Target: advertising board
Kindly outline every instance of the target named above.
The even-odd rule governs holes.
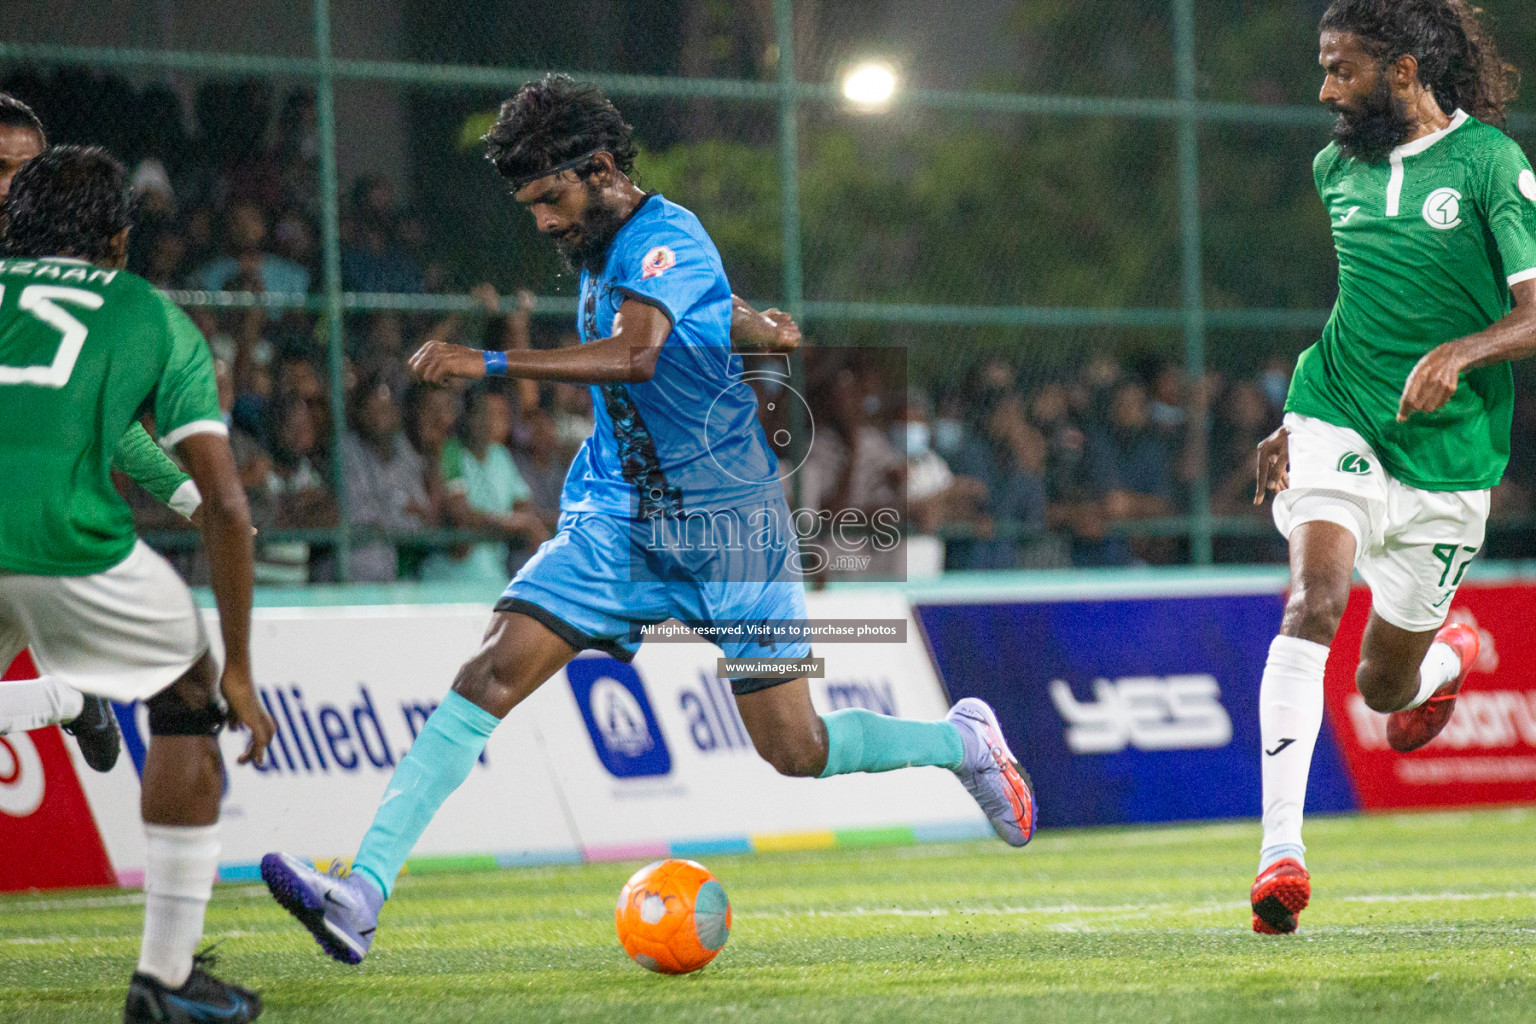
[[[1256,816],[1260,813],[1258,690],[1267,651],[1279,622],[1284,597],[1277,592],[1177,597],[1130,597],[1105,600],[927,604],[916,608],[941,675],[952,696],[979,696],[993,704],[1017,754],[1034,779],[1044,827]],[[1325,720],[1309,782],[1309,811],[1353,810],[1356,801]]]
[[[1480,655],[1461,690],[1454,715],[1441,734],[1421,750],[1405,755],[1391,750],[1386,744],[1386,717],[1369,709],[1354,687],[1355,656],[1368,619],[1370,594],[1363,587],[1354,589],[1328,664],[1326,686],[1328,715],[1338,724],[1337,736],[1364,809],[1377,810],[1536,802],[1536,675],[1536,634],[1531,627],[1536,606],[1536,588],[1527,585],[1469,586],[1460,588],[1450,610],[1450,620],[1465,622],[1480,631]]]
[[[951,773],[938,768],[823,780],[782,778],[755,753],[726,682],[716,677],[717,646],[695,642],[647,644],[632,665],[588,652],[538,690],[499,726],[468,781],[449,798],[416,847],[413,867],[644,857],[674,852],[764,849],[991,834],[978,810]],[[257,609],[253,616],[252,651],[260,695],[278,730],[264,767],[235,765],[245,736],[227,731],[221,741],[230,775],[222,817],[222,877],[250,878],[262,854],[279,849],[314,858],[350,857],[369,823],[392,771],[463,663],[479,646],[490,612],[478,605]],[[813,701],[822,711],[855,706],[908,717],[940,718],[948,706],[913,626],[904,643],[816,645],[827,666],[826,678],[811,680]],[[138,780],[148,729],[143,707],[118,706],[127,754],[111,773],[78,772],[113,867],[129,883],[142,871],[144,848],[138,813]],[[900,593],[811,596],[814,617],[911,619]]]

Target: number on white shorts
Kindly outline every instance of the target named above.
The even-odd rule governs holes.
[[[1431,550],[1435,558],[1443,563],[1444,568],[1437,584],[1438,587],[1444,587],[1458,554],[1458,544],[1435,544]],[[1450,586],[1454,587],[1458,586],[1473,557],[1478,549],[1473,547],[1461,546],[1459,550],[1467,552],[1465,559],[1461,561],[1453,579],[1451,579]]]

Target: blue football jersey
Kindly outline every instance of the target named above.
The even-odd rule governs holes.
[[[656,194],[647,198],[613,238],[601,277],[582,272],[577,326],[583,344],[611,336],[616,313],[626,299],[644,302],[662,310],[673,324],[650,381],[635,384],[613,383],[592,386],[595,428],[574,459],[561,494],[561,509],[648,519],[694,511],[740,508],[781,494],[777,459],[758,420],[755,392],[742,379],[742,362],[730,349],[731,289],[715,246],[694,214]]]

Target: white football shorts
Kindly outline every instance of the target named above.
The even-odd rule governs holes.
[[[139,541],[126,559],[106,572],[83,576],[49,576],[0,573],[0,672],[22,649],[29,648],[41,674],[51,676],[76,689],[122,702],[149,698],[180,678],[210,649],[202,617],[187,586],[164,558]]]
[[[1433,631],[1441,626],[1468,565],[1483,543],[1490,504],[1489,490],[1431,491],[1411,487],[1390,476],[1369,444],[1356,431],[1290,412],[1283,419],[1289,435],[1289,488],[1275,496],[1273,515],[1280,533],[1288,538],[1295,526],[1311,521],[1331,521],[1349,530],[1357,541],[1355,567],[1371,591],[1373,611],[1389,624],[1414,632]]]

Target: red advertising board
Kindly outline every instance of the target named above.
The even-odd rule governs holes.
[[[117,884],[117,880],[59,729],[52,726],[30,732],[0,736],[0,865],[0,891]],[[33,678],[37,674],[28,653],[22,653],[0,679],[7,680]]]
[[[1481,635],[1481,654],[1461,690],[1454,716],[1439,737],[1417,752],[1399,755],[1386,743],[1386,716],[1370,710],[1355,688],[1354,675],[1370,605],[1370,593],[1362,587],[1355,588],[1329,659],[1326,680],[1327,710],[1363,809],[1448,808],[1472,804],[1536,803],[1536,600],[1536,585],[1466,586],[1457,593],[1449,618],[1475,626]]]

